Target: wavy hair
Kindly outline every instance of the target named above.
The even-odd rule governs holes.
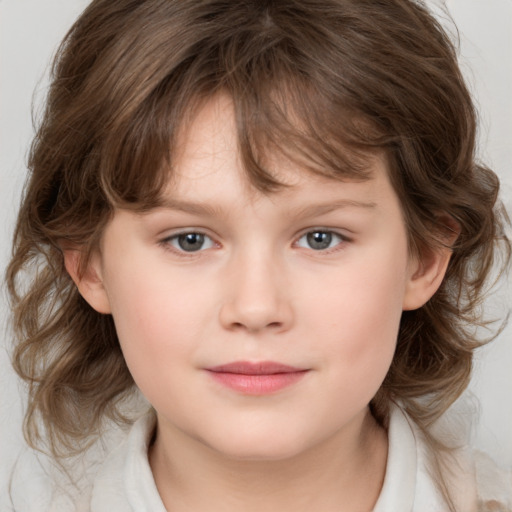
[[[81,247],[83,267],[116,207],[143,211],[158,205],[161,191],[172,170],[175,138],[200,103],[222,91],[233,99],[241,157],[250,181],[268,194],[281,185],[264,164],[268,152],[280,152],[311,171],[339,179],[367,179],[366,155],[384,150],[390,164],[390,178],[401,203],[412,252],[442,245],[444,227],[442,216],[454,218],[460,229],[444,282],[431,300],[418,310],[403,312],[393,364],[370,408],[377,420],[385,426],[390,403],[398,400],[424,432],[465,389],[470,378],[473,352],[483,342],[475,336],[475,326],[482,324],[481,305],[491,271],[502,253],[507,263],[511,246],[503,231],[506,217],[497,200],[499,183],[495,173],[475,160],[476,114],[458,65],[455,47],[436,20],[419,1],[396,0],[94,0],[67,34],[56,56],[46,107],[30,151],[28,178],[15,231],[13,255],[7,273],[16,340],[12,359],[16,372],[29,383],[29,400],[25,423],[26,437],[36,445],[44,434],[54,455],[70,453],[100,430],[103,418],[125,421],[118,405],[134,392],[134,384],[122,356],[112,318],[95,312],[82,298],[65,270],[62,249],[67,246]]]

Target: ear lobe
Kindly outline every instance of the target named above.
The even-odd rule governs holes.
[[[97,253],[93,254],[84,271],[80,268],[81,256],[81,252],[76,249],[67,249],[63,250],[65,267],[68,273],[76,285],[80,293],[93,309],[102,314],[111,314],[110,303],[105,289],[103,283],[101,272],[100,256]]]

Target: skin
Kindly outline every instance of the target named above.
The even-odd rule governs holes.
[[[442,281],[450,253],[442,250],[413,258],[408,252],[407,237],[399,200],[390,183],[384,154],[371,159],[373,178],[364,182],[336,181],[310,174],[275,156],[270,159],[280,180],[290,186],[268,196],[252,188],[239,161],[231,101],[220,95],[206,103],[182,136],[175,173],[164,193],[168,205],[143,214],[118,210],[105,230],[100,247],[83,276],[78,276],[76,251],[65,253],[66,265],[84,297],[99,312],[113,315],[125,359],[138,387],[157,411],[157,435],[148,455],[157,486],[167,510],[280,510],[371,511],[383,486],[388,440],[369,412],[368,405],[382,383],[392,361],[402,310],[418,308],[430,298]],[[218,384],[204,368],[239,361],[274,361],[307,370],[303,378],[285,389],[262,396],[247,395]],[[179,233],[204,233],[206,243],[198,250],[187,252],[180,247]],[[312,247],[306,234],[315,231],[332,237],[328,248]]]

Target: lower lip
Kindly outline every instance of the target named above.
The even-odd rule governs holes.
[[[253,375],[222,372],[209,372],[213,379],[225,386],[240,393],[248,395],[264,395],[274,393],[293,385],[304,377],[307,371],[298,371],[296,372],[291,372],[271,374]]]

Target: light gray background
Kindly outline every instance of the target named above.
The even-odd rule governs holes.
[[[45,75],[49,60],[61,39],[76,17],[88,2],[84,0],[0,0],[0,267],[3,271],[8,260],[12,230],[25,173],[25,163],[29,143],[33,133],[31,121],[31,105],[34,90],[37,90],[35,105],[40,105],[47,86]],[[481,114],[480,157],[495,169],[502,179],[504,201],[512,212],[512,0],[447,0],[446,4],[460,31],[461,43],[461,64],[470,84]],[[487,451],[500,465],[512,467],[512,326],[509,326],[494,343],[479,353],[471,388],[480,403],[481,415],[475,431],[475,445]],[[6,327],[1,330],[0,365],[0,496],[4,495],[8,471],[23,442],[21,432],[22,401],[18,384],[9,365],[7,354],[9,336]],[[501,316],[512,303],[509,282],[507,289],[489,304]],[[8,312],[3,288],[0,300],[0,322],[7,327]],[[442,0],[430,0],[430,4],[441,13]],[[451,22],[445,21],[450,30],[454,30]]]

